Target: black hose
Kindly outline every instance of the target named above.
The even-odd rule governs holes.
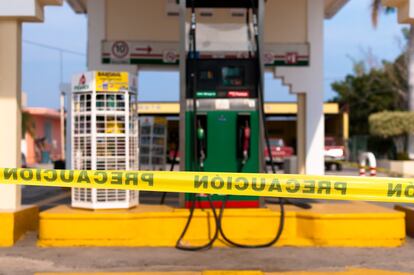
[[[196,86],[197,82],[196,73],[196,43],[195,20],[193,17],[195,14],[194,0],[192,0],[192,23],[190,33],[191,37],[190,42],[191,43],[189,48],[191,53],[192,63],[192,71],[191,78],[192,82],[193,110],[193,135],[194,165],[193,169],[196,171],[202,169],[198,164],[198,159],[197,118],[197,109]],[[212,202],[211,195],[207,195],[210,207],[213,213],[216,226],[215,232],[212,238],[206,244],[199,246],[185,246],[181,244],[188,230],[191,223],[196,205],[196,195],[192,193],[191,198],[191,202],[190,213],[187,220],[186,224],[181,234],[176,243],[176,248],[181,250],[188,251],[198,251],[207,249],[211,248],[213,244],[217,239],[219,233],[218,220],[217,212]]]
[[[285,215],[284,206],[284,201],[280,199],[279,205],[280,203],[280,211],[279,226],[276,234],[274,238],[270,241],[266,243],[261,244],[253,245],[242,244],[234,241],[227,237],[224,231],[222,222],[223,218],[224,211],[225,205],[227,201],[229,196],[227,195],[226,195],[222,203],[221,210],[218,219],[219,231],[224,240],[229,244],[235,247],[253,249],[270,247],[274,245],[280,238],[284,228]]]
[[[199,246],[186,246],[182,245],[182,242],[188,230],[191,223],[196,205],[196,194],[191,194],[192,199],[191,201],[192,203],[190,209],[190,213],[187,220],[185,227],[177,241],[175,247],[178,249],[186,251],[197,251],[209,249],[212,247],[214,242],[218,239],[219,229],[218,218],[217,213],[212,201],[211,196],[212,195],[208,195],[208,200],[213,213],[214,219],[216,225],[215,232],[213,236],[206,244]]]
[[[284,204],[284,199],[279,198],[280,210],[279,226],[275,237],[270,241],[264,244],[250,245],[243,244],[233,241],[225,235],[225,233],[222,227],[222,222],[225,206],[229,197],[228,195],[224,197],[219,214],[218,216],[210,195],[208,195],[209,204],[214,216],[216,227],[215,233],[207,244],[200,246],[183,246],[181,243],[191,223],[196,205],[195,200],[196,195],[192,194],[190,213],[184,229],[176,243],[176,248],[187,251],[197,251],[211,248],[213,244],[218,238],[219,233],[222,235],[224,240],[230,245],[241,248],[264,248],[273,246],[280,238],[284,228],[285,215]],[[258,94],[259,102],[261,106],[260,110],[264,133],[264,136],[273,174],[276,174],[276,170],[273,161],[269,139],[265,123],[264,100],[264,95],[263,88],[261,84],[261,75],[260,52],[258,34],[256,29],[254,37],[255,37],[257,61],[259,60],[258,65],[257,76],[259,80],[258,85]],[[192,76],[193,80],[193,102],[195,135],[196,133],[197,126],[196,115],[196,102],[195,87],[196,83],[195,72]],[[193,35],[193,54],[192,58],[195,58],[195,29]],[[194,143],[195,151],[195,162],[198,158],[197,145]],[[252,10],[255,16],[257,13],[257,9],[252,1]],[[240,167],[238,172],[242,172],[244,166],[243,163]],[[192,11],[194,14],[194,0],[192,2]],[[256,22],[254,27],[257,28],[257,15],[255,18]],[[195,59],[193,62],[193,72],[195,69]],[[197,134],[193,142],[197,143]],[[250,21],[247,16],[246,22]],[[266,163],[265,161],[265,168],[267,171]],[[197,168],[197,163],[195,165]]]
[[[276,174],[276,169],[274,163],[268,134],[267,129],[265,125],[266,121],[265,119],[264,102],[264,90],[262,86],[261,80],[259,83],[260,87],[259,91],[259,97],[261,108],[261,114],[264,132],[264,136],[268,153],[272,171],[273,174]],[[301,208],[308,209],[312,207],[310,204],[305,201],[297,199],[289,199],[279,198],[279,203],[282,202],[285,204],[291,204]],[[260,61],[260,53],[258,33],[255,31],[255,42],[257,46],[257,57]],[[261,69],[260,62],[258,67],[259,77],[261,76]],[[255,7],[253,0],[250,1],[253,7],[253,11],[259,7]],[[256,22],[253,23],[258,24],[257,19],[257,10],[256,12]],[[266,162],[265,164],[266,170],[267,170]]]
[[[190,50],[192,61],[192,70],[191,75],[192,85],[191,85],[193,100],[193,138],[194,162],[193,160],[194,165],[193,170],[196,171],[199,169],[198,164],[198,159],[197,126],[198,128],[197,121],[197,89],[196,66],[196,40],[195,11],[194,0],[192,0],[192,19],[190,32],[191,38],[189,42],[190,44]]]
[[[252,9],[254,17],[255,31],[254,35],[256,47],[256,57],[259,62],[258,63],[257,78],[259,79],[257,87],[258,87],[258,95],[260,106],[260,113],[266,145],[268,153],[273,174],[276,174],[276,170],[274,165],[273,160],[270,143],[266,126],[265,114],[264,109],[264,93],[261,81],[261,75],[260,52],[260,47],[257,29],[257,8],[252,0],[251,1],[252,5]],[[225,206],[227,202],[229,196],[227,195],[222,202],[222,204],[219,215],[218,221],[217,221],[220,233],[225,241],[231,245],[236,247],[243,248],[264,248],[273,246],[280,238],[284,228],[285,213],[284,204],[284,199],[279,198],[280,210],[279,226],[276,234],[274,238],[270,241],[266,243],[254,245],[250,245],[238,243],[234,241],[227,237],[222,226],[222,222]],[[242,172],[243,167],[242,165],[239,172]],[[265,161],[265,170],[267,170],[266,163]]]

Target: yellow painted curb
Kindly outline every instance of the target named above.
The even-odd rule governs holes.
[[[181,271],[177,272],[92,272],[86,273],[88,272],[82,273],[84,272],[72,273],[60,273],[56,272],[46,273],[36,273],[33,275],[202,275],[202,273],[200,272],[190,272]]]
[[[15,210],[0,210],[0,247],[8,247],[13,246],[18,239],[28,231],[33,231],[37,230],[38,224],[38,214],[39,212],[37,206],[23,206],[19,209]]]
[[[165,206],[156,206],[140,205],[139,207],[128,210],[89,211],[70,208],[66,206],[62,206],[40,213],[39,239],[38,244],[42,246],[122,246],[173,247],[185,225],[189,211],[185,209],[176,209]],[[223,223],[226,232],[233,238],[238,239],[247,235],[249,237],[240,241],[247,241],[251,243],[267,241],[272,238],[278,225],[279,213],[266,208],[260,209],[227,209]],[[197,209],[194,214],[191,225],[185,240],[189,242],[188,244],[195,245],[203,243],[213,235],[214,223],[211,211],[205,211]],[[283,238],[292,237],[296,234],[295,213],[288,210],[286,214],[286,228]],[[215,246],[224,246],[223,242],[217,242]],[[260,236],[256,233],[260,227]],[[254,219],[254,223],[250,222]]]
[[[302,271],[296,272],[298,271],[290,272],[269,272],[263,274],[265,275],[413,275],[414,273],[409,273],[394,271],[383,270],[365,269],[352,269],[354,268],[344,271],[315,271],[317,272],[311,271]]]
[[[217,270],[219,271],[204,271],[203,270],[202,275],[264,275],[264,273],[260,271],[221,271]]]
[[[395,207],[396,210],[401,211],[405,213],[405,214],[406,234],[411,237],[414,237],[414,208],[409,206],[397,205]]]
[[[116,272],[100,273],[102,272],[94,273],[37,273],[34,275],[115,275],[113,274],[122,275],[363,275],[414,275],[414,273],[408,273],[392,271],[381,270],[363,269],[350,269],[345,271],[303,271],[281,272],[272,272],[250,271],[214,271],[192,272],[128,272],[124,273]]]
[[[404,216],[391,209],[364,202],[355,202],[344,204],[339,203],[327,204],[323,203],[319,204],[314,204],[312,210],[298,210],[297,214],[297,235],[298,239],[310,241],[313,246],[365,247],[391,247],[401,245],[404,241],[405,237],[405,233],[404,229],[405,225]]]
[[[128,246],[151,247],[173,247],[184,227],[189,213],[187,209],[177,209],[166,206],[154,206],[144,205],[128,210],[105,210],[95,211],[75,209],[63,205],[40,213],[39,237],[38,245],[51,247],[66,246]],[[395,247],[401,245],[405,238],[405,232],[404,213],[367,203],[355,202],[351,203],[314,204],[312,209],[306,210],[291,206],[286,206],[285,227],[278,246],[338,246],[361,247]],[[279,217],[279,206],[271,205],[266,208],[252,209],[225,209],[222,226],[227,236],[237,242],[248,244],[258,244],[267,242],[273,238],[278,227]],[[185,245],[199,245],[206,242],[213,235],[215,226],[211,211],[197,209],[185,239]],[[214,245],[219,246],[227,246],[220,238]]]

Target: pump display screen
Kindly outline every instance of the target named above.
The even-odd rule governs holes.
[[[246,59],[212,59],[187,59],[186,72],[187,90],[186,92],[187,98],[193,98],[194,95],[199,98],[256,98],[257,96],[258,77],[257,70],[257,60],[252,58]],[[196,85],[194,91],[192,85]],[[191,78],[195,75],[196,79]]]
[[[227,66],[222,68],[222,85],[227,87],[231,86],[234,87],[243,86],[245,81],[244,72],[244,68],[240,66]]]

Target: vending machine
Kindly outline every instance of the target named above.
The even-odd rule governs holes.
[[[165,117],[147,116],[141,116],[139,121],[140,121],[140,163],[140,170],[161,171],[166,169],[167,145],[167,120]]]
[[[77,170],[138,170],[139,165],[138,150],[137,82],[136,77],[125,72],[108,72],[94,71],[75,75],[72,80],[71,105],[70,115],[71,125],[71,168]],[[138,191],[103,189],[72,188],[72,207],[94,209],[106,209],[129,208],[138,205]]]

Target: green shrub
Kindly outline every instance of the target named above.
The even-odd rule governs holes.
[[[414,112],[404,112],[400,111],[390,112],[386,111],[386,112],[375,113],[369,116],[369,120],[370,132],[372,135],[379,136],[384,138],[401,136],[409,134],[414,132]]]
[[[397,149],[397,159],[408,159],[408,156],[405,155],[406,149],[407,139],[407,135],[414,133],[414,112],[391,111],[384,111],[386,112],[375,113],[369,116],[369,121],[370,133],[375,136],[378,136],[384,138],[392,138]]]

